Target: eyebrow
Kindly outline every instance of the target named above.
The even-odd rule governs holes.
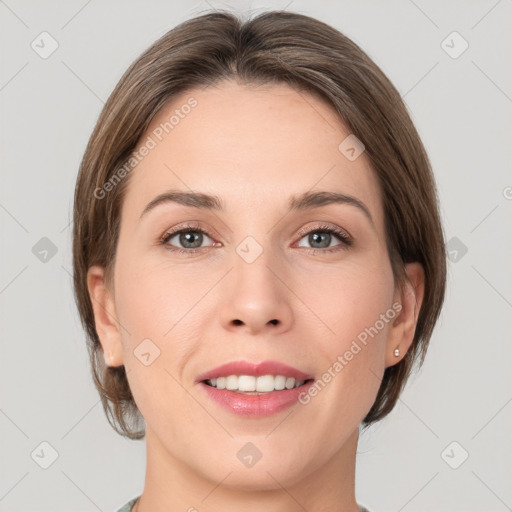
[[[353,206],[357,208],[364,213],[372,225],[374,225],[373,219],[369,210],[363,202],[352,196],[336,192],[321,191],[313,192],[309,191],[299,195],[291,197],[289,203],[289,211],[302,211],[330,204],[345,204]],[[198,192],[188,192],[176,190],[170,190],[155,197],[151,202],[147,204],[142,213],[140,219],[150,211],[160,205],[168,203],[177,203],[186,206],[214,211],[222,211],[225,209],[223,201],[217,196]]]

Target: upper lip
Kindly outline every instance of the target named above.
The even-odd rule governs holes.
[[[210,379],[224,376],[235,375],[263,376],[264,375],[281,375],[287,377],[292,377],[298,380],[308,380],[314,377],[286,364],[276,361],[269,360],[258,363],[254,363],[246,361],[232,361],[212,369],[198,376],[196,380],[199,382]]]

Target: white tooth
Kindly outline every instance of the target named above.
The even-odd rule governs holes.
[[[275,390],[284,390],[286,382],[286,377],[279,375],[275,377],[275,381],[274,384]]]
[[[227,376],[226,381],[226,389],[230,390],[234,390],[238,389],[238,376],[234,375],[229,375],[231,376]]]
[[[256,377],[252,376],[242,375],[238,377],[238,390],[241,391],[247,392],[251,392],[256,390]]]
[[[273,375],[263,375],[265,376],[261,376],[257,377],[256,387],[256,391],[261,392],[270,392],[274,391],[275,387],[275,380]]]
[[[282,390],[295,388],[303,385],[305,381],[296,379],[291,377],[287,378],[281,375],[276,376],[268,374],[263,376],[258,377],[245,375],[229,375],[229,376],[213,378],[208,381],[212,386],[218,389],[225,389],[233,391],[238,391],[242,393],[268,393]]]

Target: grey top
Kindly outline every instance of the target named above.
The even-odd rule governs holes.
[[[138,496],[132,499],[117,511],[118,512],[130,512],[135,503],[140,496]]]
[[[130,512],[135,503],[140,496],[138,496],[132,499],[117,511],[118,512]],[[370,512],[365,507],[361,506],[360,507],[360,512]]]

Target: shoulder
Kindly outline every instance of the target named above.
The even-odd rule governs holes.
[[[138,496],[132,499],[127,503],[115,512],[130,512],[132,507],[140,496]]]

